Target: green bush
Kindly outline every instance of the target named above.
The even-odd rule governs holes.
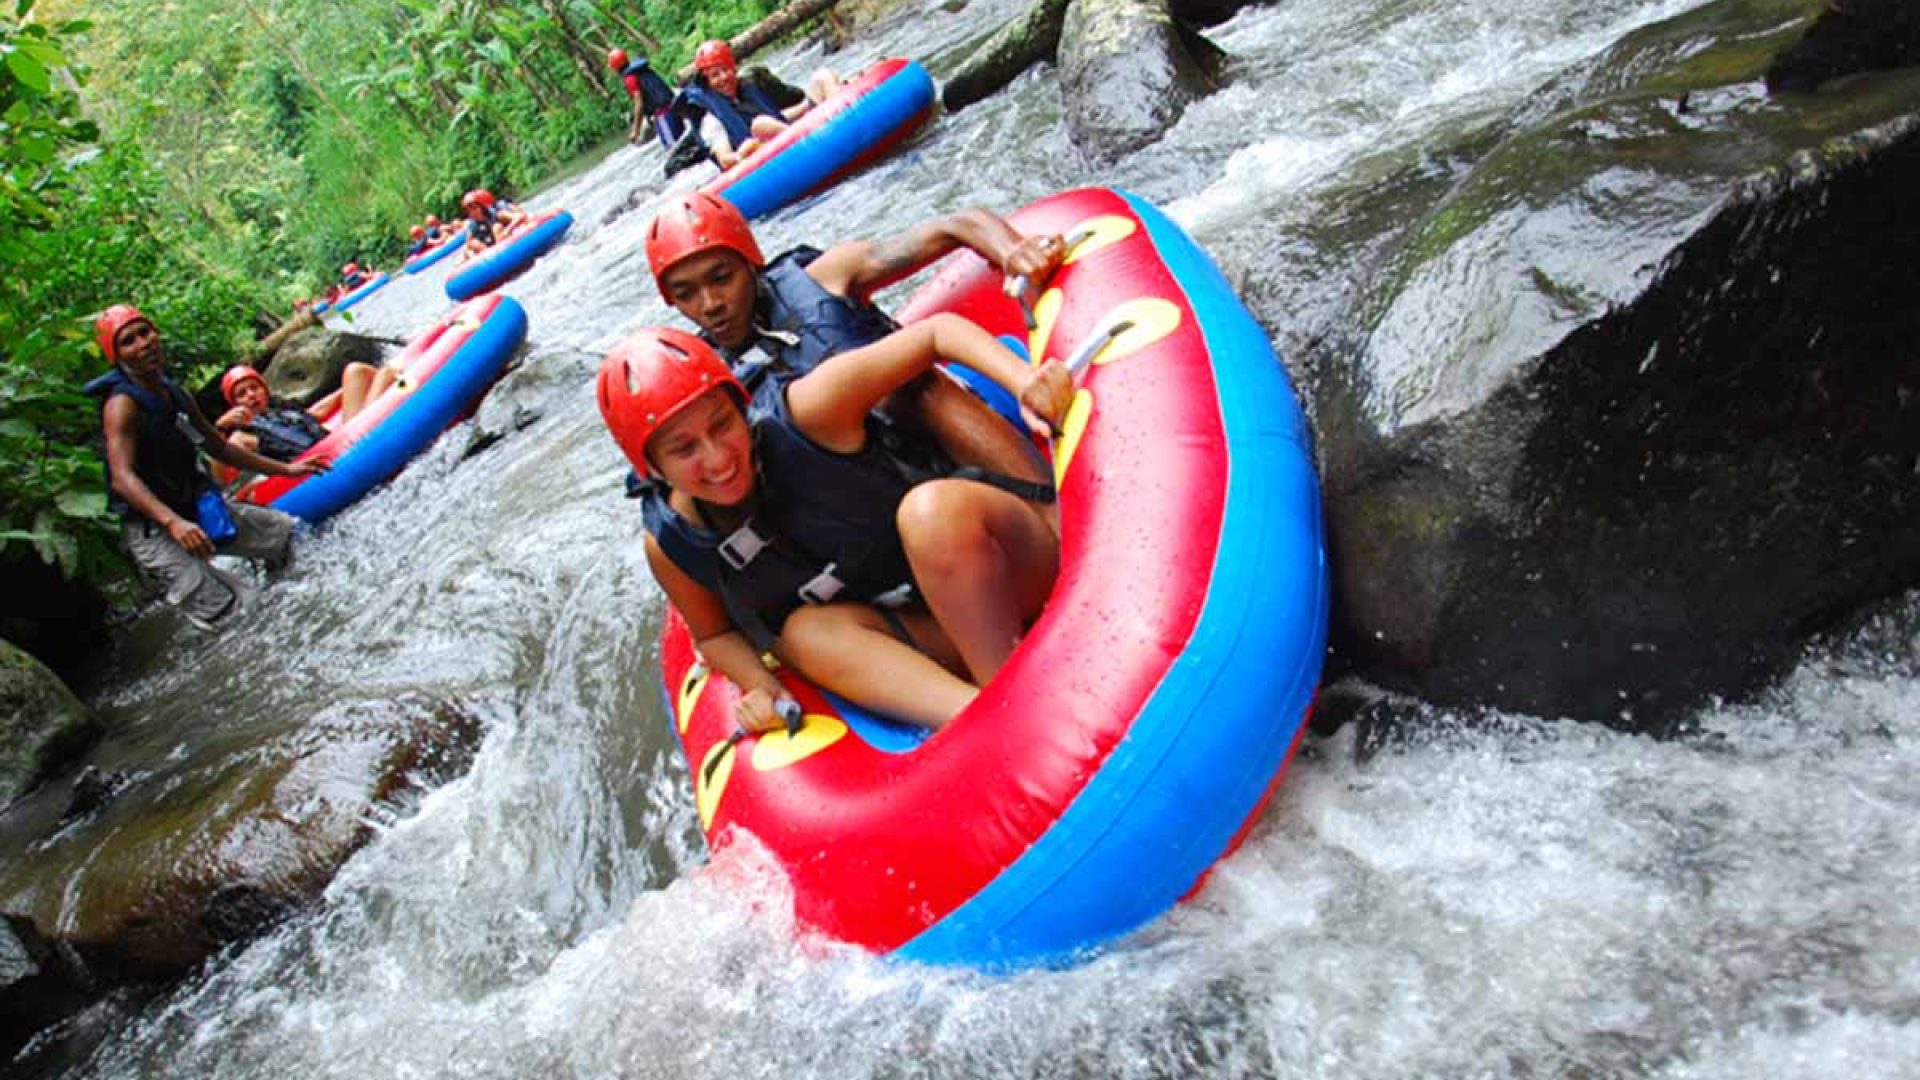
[[[70,37],[87,29],[83,21],[50,26],[23,23],[30,1],[0,30],[0,228],[0,372],[0,557],[27,548],[74,580],[97,581],[122,569],[98,456],[98,404],[80,392],[84,383],[107,368],[91,340],[91,316],[113,302],[135,302],[163,329],[176,370],[194,382],[230,362],[246,344],[251,312],[257,309],[261,294],[240,277],[186,259],[169,234],[189,227],[167,203],[162,180],[132,147],[101,148],[96,126],[80,117],[77,88],[86,73],[67,60]],[[137,283],[137,295],[120,294],[123,283]]]
[[[118,559],[97,457],[98,407],[78,389],[107,366],[90,343],[90,318],[112,302],[135,302],[160,326],[177,376],[195,386],[248,350],[253,315],[320,292],[348,259],[392,267],[407,245],[407,230],[429,212],[456,218],[459,194],[478,185],[506,194],[524,193],[582,153],[625,130],[628,101],[602,64],[606,47],[652,36],[659,68],[671,71],[689,58],[700,39],[734,34],[778,6],[773,0],[647,0],[635,7],[586,0],[497,0],[487,5],[444,5],[435,0],[289,0],[281,5],[229,5],[210,0],[100,0],[87,8],[97,22],[32,23],[34,0],[18,0],[0,20],[0,530],[0,557],[29,549],[78,580],[111,573]],[[71,58],[83,43],[100,77]],[[90,114],[112,131],[105,140]]]

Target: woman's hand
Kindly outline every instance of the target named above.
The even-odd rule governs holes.
[[[1031,430],[1038,434],[1051,436],[1056,432],[1073,400],[1075,390],[1071,374],[1064,363],[1056,359],[1050,359],[1031,371],[1020,391],[1019,397],[1023,414]]]
[[[785,722],[779,712],[781,704],[793,700],[783,692],[777,696],[767,690],[757,688],[744,694],[735,706],[735,720],[741,729],[755,733],[763,733],[784,728]]]
[[[235,405],[222,414],[215,422],[216,426],[223,432],[231,432],[239,429],[251,422],[254,417],[251,411],[243,406]]]

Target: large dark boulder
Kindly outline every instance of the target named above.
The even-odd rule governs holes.
[[[109,605],[101,589],[91,582],[76,582],[25,545],[12,545],[0,558],[0,622],[0,636],[37,657],[73,686],[85,687],[94,673],[97,658],[107,650]]]
[[[382,343],[377,340],[346,332],[314,327],[296,333],[280,347],[263,373],[274,396],[303,405],[311,404],[339,387],[342,373],[349,363],[358,362],[378,365],[382,358]]]
[[[184,761],[149,761],[130,773],[89,771],[67,792],[50,783],[33,799],[15,807],[1,831],[11,850],[0,851],[0,913],[13,927],[12,983],[31,987],[36,997],[84,1004],[120,988],[160,984],[189,972],[226,945],[247,940],[318,897],[346,859],[372,837],[371,822],[467,770],[480,737],[479,721],[457,705],[410,699],[337,705],[287,731],[246,745],[211,744],[207,755]]]
[[[1854,74],[1920,65],[1920,5],[1910,0],[1848,0],[1845,4],[1831,3],[1796,44],[1779,55],[1766,72],[1767,87],[1776,92],[1811,91],[1830,80]]]
[[[55,674],[29,654],[0,639],[0,807],[26,793],[97,740],[103,729],[100,722]]]
[[[1217,87],[1220,53],[1196,33],[1179,26],[1164,0],[1071,0],[1061,28],[1057,55],[1068,123],[1075,144],[1093,163],[1110,163],[1157,140],[1183,114],[1187,105]]]
[[[1635,34],[1513,115],[1499,131],[1473,131],[1408,174],[1352,194],[1342,221],[1394,221],[1374,234],[1337,236],[1325,262],[1368,255],[1374,270],[1357,281],[1345,325],[1296,355],[1313,371],[1328,521],[1338,586],[1334,668],[1433,703],[1501,708],[1656,728],[1714,695],[1744,695],[1783,670],[1812,633],[1862,605],[1920,581],[1920,220],[1908,208],[1920,178],[1920,71],[1888,78],[1832,99],[1789,103],[1754,92],[1773,57],[1799,37],[1819,5],[1795,0],[1725,0]],[[1407,205],[1428,208],[1405,229]]]

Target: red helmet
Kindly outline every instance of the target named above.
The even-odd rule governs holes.
[[[239,384],[250,379],[259,381],[263,387],[267,385],[262,375],[250,366],[237,365],[228,369],[222,376],[220,385],[223,397],[229,406],[235,403],[235,393]]]
[[[495,204],[495,197],[487,190],[483,188],[476,188],[468,192],[462,197],[461,204],[463,208],[470,208],[475,205],[490,208]]]
[[[358,272],[360,269],[355,262],[350,262],[342,266],[340,273],[343,277],[350,276]]]
[[[742,410],[748,401],[746,391],[725,362],[711,347],[692,334],[669,328],[644,328],[615,347],[605,358],[598,377],[597,397],[602,415],[614,439],[637,470],[650,471],[646,445],[659,428],[714,387],[726,387]]]
[[[437,227],[442,223],[436,215],[428,214],[425,220],[426,226],[430,228]]]
[[[713,38],[701,44],[695,53],[694,62],[695,68],[700,71],[716,68],[734,69],[738,66],[728,41]]]
[[[152,321],[131,304],[118,304],[110,307],[97,318],[95,326],[96,340],[104,356],[111,362],[118,362],[116,345],[118,333],[128,325],[137,321],[152,325]]]
[[[608,68],[618,71],[626,67],[629,61],[627,53],[623,49],[615,48],[608,52],[607,57]]]
[[[419,225],[414,225],[410,230],[409,234],[411,238],[416,240],[424,238],[425,234],[425,228]]]
[[[683,196],[657,213],[646,234],[646,251],[650,268],[663,297],[670,304],[662,279],[666,271],[689,256],[713,249],[728,249],[740,255],[756,270],[765,266],[765,258],[745,218],[731,203],[710,193],[697,191]]]

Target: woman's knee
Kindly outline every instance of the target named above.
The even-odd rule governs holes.
[[[983,532],[978,500],[970,482],[956,479],[937,479],[918,484],[908,491],[896,511],[896,524],[906,547],[939,548],[967,544],[978,539]]]
[[[789,615],[782,626],[774,651],[783,661],[817,678],[822,669],[842,660],[848,633],[854,628],[849,623],[849,615],[838,605],[804,606]]]

